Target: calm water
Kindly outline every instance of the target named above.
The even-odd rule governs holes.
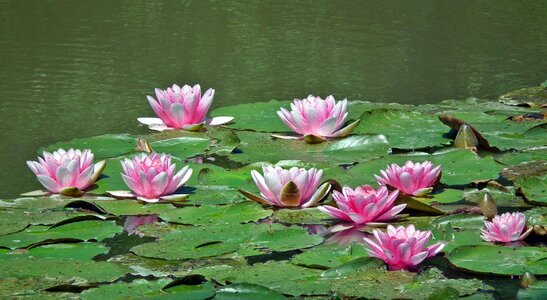
[[[538,84],[547,78],[547,1],[542,1],[202,1],[0,1],[0,88],[1,150],[0,197],[10,197],[22,192],[39,188],[24,162],[34,158],[39,147],[56,141],[107,133],[130,132],[147,132],[134,121],[138,116],[153,115],[144,97],[156,87],[164,87],[174,83],[201,83],[204,88],[216,88],[215,106],[247,102],[303,97],[309,93],[375,101],[396,101],[404,103],[436,102],[445,98],[493,97],[505,91]]]

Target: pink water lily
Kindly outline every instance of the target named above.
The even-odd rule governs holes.
[[[138,118],[138,121],[149,126],[150,129],[160,131],[172,129],[183,129],[193,131],[199,130],[205,125],[210,125],[212,126],[225,124],[233,120],[233,117],[226,117],[206,118],[206,115],[212,103],[215,91],[209,88],[202,97],[201,90],[199,83],[193,86],[185,85],[182,88],[175,84],[172,87],[165,90],[155,89],[156,98],[147,95],[148,101],[158,118],[147,118],[149,117]]]
[[[402,166],[395,164],[391,164],[385,171],[381,170],[382,177],[375,175],[376,179],[380,185],[388,185],[399,190],[403,193],[410,196],[423,196],[431,192],[434,186],[439,180],[441,173],[441,165],[434,167],[432,163],[428,161],[424,161],[423,163],[415,163],[409,160]]]
[[[126,159],[120,162],[123,170],[121,175],[123,180],[131,190],[132,193],[124,191],[109,191],[108,193],[117,197],[137,197],[137,199],[147,202],[157,202],[160,200],[176,200],[185,198],[187,194],[172,194],[178,189],[190,178],[192,171],[188,166],[183,167],[180,171],[176,172],[176,165],[171,162],[171,156],[166,154],[158,154],[154,152],[148,154],[143,153],[135,156],[132,160]]]
[[[288,170],[282,168],[278,166],[264,166],[263,169],[264,176],[254,170],[251,171],[252,178],[261,192],[261,196],[256,196],[241,190],[243,194],[252,200],[263,204],[284,207],[308,207],[312,206],[325,197],[331,187],[328,182],[318,187],[322,176],[323,171],[312,168],[308,170],[301,168],[293,167]]]
[[[306,98],[301,100],[296,98],[291,105],[291,112],[282,107],[277,113],[281,120],[292,130],[300,135],[309,142],[318,142],[327,138],[346,136],[358,125],[359,121],[354,122],[343,128],[342,127],[347,116],[347,99],[336,102],[333,96],[329,96],[324,100],[320,97],[310,95]],[[275,136],[281,138],[285,138],[282,136]]]
[[[398,213],[402,211],[406,206],[406,204],[401,204],[394,207],[394,203],[398,195],[398,190],[389,193],[387,188],[383,185],[376,190],[368,185],[363,185],[354,190],[349,187],[344,187],[341,193],[337,191],[333,191],[333,196],[338,208],[331,206],[321,206],[317,208],[332,217],[345,221],[352,222],[356,224],[362,224],[374,222],[384,222],[396,218]]]
[[[377,229],[373,230],[374,240],[367,238],[363,238],[368,246],[367,251],[371,257],[376,257],[385,261],[391,270],[398,270],[403,269],[412,270],[420,263],[427,258],[434,256],[444,248],[445,244],[440,242],[434,244],[428,247],[424,247],[429,241],[432,235],[431,231],[420,231],[415,229],[414,225],[410,224],[408,227],[400,226],[396,228],[388,224],[386,233]]]
[[[501,215],[496,215],[492,220],[492,222],[485,221],[485,228],[481,229],[481,236],[483,240],[490,242],[500,242],[504,243],[522,240],[530,234],[533,228],[531,227],[525,230],[526,219],[524,213],[516,212],[510,213],[508,212]]]
[[[75,150],[71,148],[67,151],[63,149],[59,149],[52,153],[43,151],[43,158],[38,156],[38,162],[34,161],[27,161],[27,165],[36,176],[40,183],[51,193],[58,193],[73,196],[77,196],[82,194],[84,190],[88,189],[99,177],[105,166],[105,160],[94,164],[94,155],[90,150],[86,149],[82,151],[77,149]]]

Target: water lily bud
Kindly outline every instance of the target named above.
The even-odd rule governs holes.
[[[497,206],[493,198],[489,192],[485,192],[482,198],[479,202],[479,204],[478,204],[480,208],[482,213],[486,218],[491,219],[497,214],[498,210],[497,211]]]
[[[536,282],[537,282],[537,278],[531,273],[527,271],[521,275],[521,279],[520,283],[521,287],[526,288],[530,287],[532,285]]]
[[[466,148],[464,149],[476,148],[478,145],[478,141],[473,131],[467,124],[463,124],[459,129],[456,137],[454,143],[454,147],[457,148]]]

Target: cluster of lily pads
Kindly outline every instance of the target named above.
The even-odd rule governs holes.
[[[479,274],[522,275],[528,288],[519,291],[519,295],[540,295],[546,283],[529,278],[547,275],[547,253],[540,242],[545,234],[545,179],[547,171],[544,114],[540,107],[547,97],[544,86],[502,96],[499,100],[522,107],[475,99],[458,100],[418,106],[326,99],[311,96],[294,102],[276,101],[221,107],[206,117],[215,92],[210,88],[202,97],[200,86],[174,86],[147,99],[158,118],[138,118],[141,123],[161,132],[138,137],[125,134],[79,139],[46,147],[38,161],[27,163],[47,192],[31,192],[28,198],[0,201],[4,223],[0,235],[0,261],[17,265],[24,261],[51,266],[49,270],[3,271],[0,295],[57,296],[92,298],[107,296],[199,299],[239,297],[331,296],[376,298],[493,297],[497,291],[487,279],[447,279],[447,267]],[[377,292],[377,281],[384,287]],[[93,164],[93,158],[105,160]],[[114,242],[126,237],[121,245]],[[527,99],[519,102],[517,95]]]

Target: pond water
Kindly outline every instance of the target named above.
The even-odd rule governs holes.
[[[136,117],[152,114],[144,97],[156,87],[165,87],[174,83],[196,83],[216,89],[215,106],[275,99],[289,99],[314,94],[384,102],[419,103],[437,102],[443,99],[468,97],[491,98],[503,92],[526,86],[536,85],[545,79],[547,48],[546,1],[422,1],[418,3],[409,1],[232,1],[48,1],[0,1],[0,83],[0,118],[3,122],[0,164],[4,171],[0,173],[1,197],[8,197],[40,187],[24,162],[34,158],[39,147],[61,140],[118,132],[143,133],[148,131],[137,125]]]

